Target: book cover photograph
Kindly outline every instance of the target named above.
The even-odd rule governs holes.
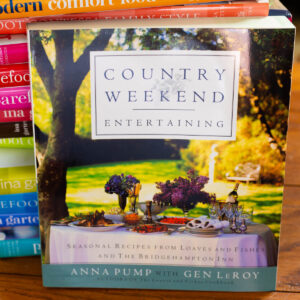
[[[233,291],[268,291],[275,290],[287,143],[288,118],[295,28],[285,16],[260,18],[156,20],[135,20],[39,23],[28,25],[35,147],[41,239],[43,282],[47,287],[86,287]]]

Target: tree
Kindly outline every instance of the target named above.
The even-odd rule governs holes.
[[[43,158],[38,169],[39,193],[41,224],[45,231],[50,221],[68,216],[68,209],[65,201],[66,187],[66,173],[71,157],[72,148],[75,135],[74,131],[75,125],[75,111],[76,95],[81,83],[89,71],[89,52],[93,50],[104,50],[108,43],[113,32],[110,28],[100,31],[91,44],[87,46],[82,54],[75,63],[73,56],[73,51],[74,31],[52,31],[52,37],[55,44],[56,64],[54,69],[51,64],[43,46],[39,33],[35,31],[31,33],[31,49],[34,54],[33,59],[37,70],[50,97],[53,111],[51,129],[46,144],[44,135],[37,135],[37,139],[43,140],[45,146]]]
[[[250,100],[254,108],[252,111],[255,117],[259,118],[264,127],[265,132],[268,134],[270,144],[278,149],[283,159],[285,156],[287,125],[287,119],[289,108],[289,97],[291,82],[291,71],[293,55],[294,32],[289,30],[250,30],[250,37],[251,41],[250,48],[250,54],[255,54],[250,57],[251,69],[250,67],[251,77],[251,85],[252,87]]]
[[[73,44],[75,32],[71,30],[52,31],[49,35],[35,31],[31,31],[31,50],[35,67],[43,83],[50,98],[52,109],[52,118],[51,127],[48,137],[36,126],[36,136],[39,159],[38,177],[41,224],[45,231],[51,220],[59,219],[68,216],[68,209],[65,201],[66,189],[66,176],[67,168],[72,165],[74,160],[78,162],[83,161],[79,156],[83,153],[77,149],[83,149],[87,154],[97,142],[82,138],[75,135],[75,117],[76,95],[83,80],[89,71],[89,52],[95,50],[101,51],[108,47],[114,30],[107,29],[99,31],[92,42],[86,47],[80,57],[74,62]],[[116,35],[126,35],[123,44],[118,43],[117,47],[123,48],[127,45],[127,50],[133,50],[133,40],[138,40],[141,49],[146,50],[168,49],[176,47],[183,49],[218,49],[225,48],[224,41],[220,38],[220,34],[212,30],[199,31],[176,29],[143,29],[142,34],[132,29],[126,30],[118,29]],[[129,140],[121,144],[116,141],[102,141],[102,149],[108,149],[101,152],[111,153],[110,149],[115,149],[113,159],[129,158],[123,154],[128,152],[126,148],[136,149],[136,153],[145,153],[149,146],[153,148],[153,158],[157,157],[163,153],[167,157],[178,157],[180,148],[187,145],[187,141],[166,141],[150,140],[142,141]],[[54,40],[55,52],[55,66],[51,64],[43,45]],[[106,161],[98,152],[97,157],[101,161]],[[170,39],[168,43],[164,37],[166,34]],[[135,155],[134,158],[144,158]],[[169,147],[169,152],[165,150]]]
[[[89,70],[89,52],[95,50],[167,50],[171,49],[212,50],[231,50],[240,49],[243,57],[247,54],[247,44],[235,37],[240,33],[236,30],[196,29],[180,29],[176,28],[168,29],[151,29],[143,28],[138,30],[130,29],[108,29],[97,31],[91,31],[93,38],[87,47],[86,39],[80,43],[81,53],[74,52],[74,42],[80,35],[80,31],[66,30],[51,31],[46,34],[42,31],[31,31],[31,51],[34,66],[45,87],[50,99],[52,110],[52,118],[50,128],[46,134],[36,127],[36,136],[40,164],[38,170],[39,193],[41,220],[41,225],[46,229],[51,220],[63,218],[69,214],[65,199],[66,193],[66,174],[68,166],[98,162],[129,159],[145,159],[144,155],[150,147],[153,149],[151,158],[162,158],[161,153],[168,157],[178,158],[180,149],[186,146],[187,141],[134,140],[120,141],[93,141],[88,138],[89,129],[83,131],[87,135],[81,136],[75,134],[76,112],[76,97],[79,89]],[[246,95],[240,99],[242,110],[238,113],[256,116],[262,116],[271,121],[273,111],[264,109],[263,114],[258,109],[254,97]],[[257,80],[250,81],[245,79],[244,71],[240,81],[245,91],[255,89],[255,97],[263,97],[265,92],[260,88],[261,82]],[[45,45],[49,42],[54,46],[55,61],[54,64],[45,49]],[[284,127],[282,133],[276,135],[277,140],[284,140]],[[259,55],[265,55],[266,48],[258,48]],[[269,38],[271,43],[278,39],[276,35]],[[257,45],[259,39],[251,38]],[[286,63],[282,64],[282,69],[286,69]],[[258,72],[259,65],[252,70]],[[264,126],[264,130],[269,131],[268,126]],[[271,84],[266,77],[265,83]],[[289,56],[286,62],[290,62]],[[269,69],[265,69],[266,75]],[[114,149],[113,155],[110,149]],[[272,72],[276,72],[273,67]],[[286,82],[282,79],[282,84]],[[86,152],[86,156],[81,155]],[[285,109],[282,120],[286,111]],[[87,32],[83,31],[83,35]]]

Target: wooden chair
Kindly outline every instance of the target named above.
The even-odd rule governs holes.
[[[239,164],[235,167],[233,176],[229,176],[232,174],[228,173],[226,175],[226,179],[232,181],[238,181],[245,182],[248,184],[250,182],[259,182],[260,178],[260,175],[261,167],[259,164],[255,164],[250,162],[247,162],[243,164]]]

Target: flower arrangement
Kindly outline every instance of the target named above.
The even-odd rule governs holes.
[[[120,174],[122,175],[115,175],[111,176],[109,180],[105,185],[105,192],[111,194],[115,193],[116,194],[120,195],[122,197],[127,197],[133,194],[134,193],[134,189],[137,183],[140,183],[140,181],[131,175],[124,176],[124,174]]]
[[[180,208],[185,212],[195,207],[197,203],[209,203],[217,200],[215,194],[210,194],[202,190],[207,182],[208,182],[209,178],[204,176],[196,176],[195,170],[190,170],[187,174],[187,178],[180,177],[176,178],[172,181],[168,180],[165,182],[157,182],[156,187],[162,192],[154,194],[153,201],[162,205],[169,205]]]
[[[105,192],[110,194],[114,193],[118,195],[119,203],[119,205],[122,211],[125,209],[127,200],[126,200],[128,196],[130,196],[131,204],[131,209],[134,213],[135,211],[135,207],[141,186],[140,181],[131,175],[124,176],[124,174],[120,174],[122,175],[113,175],[105,185]]]

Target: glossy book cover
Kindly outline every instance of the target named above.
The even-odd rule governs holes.
[[[292,60],[295,28],[285,17],[173,20],[112,21],[30,24],[29,33],[36,156],[44,286],[54,287],[99,287],[231,291],[260,291],[275,290],[278,248],[283,190]]]

